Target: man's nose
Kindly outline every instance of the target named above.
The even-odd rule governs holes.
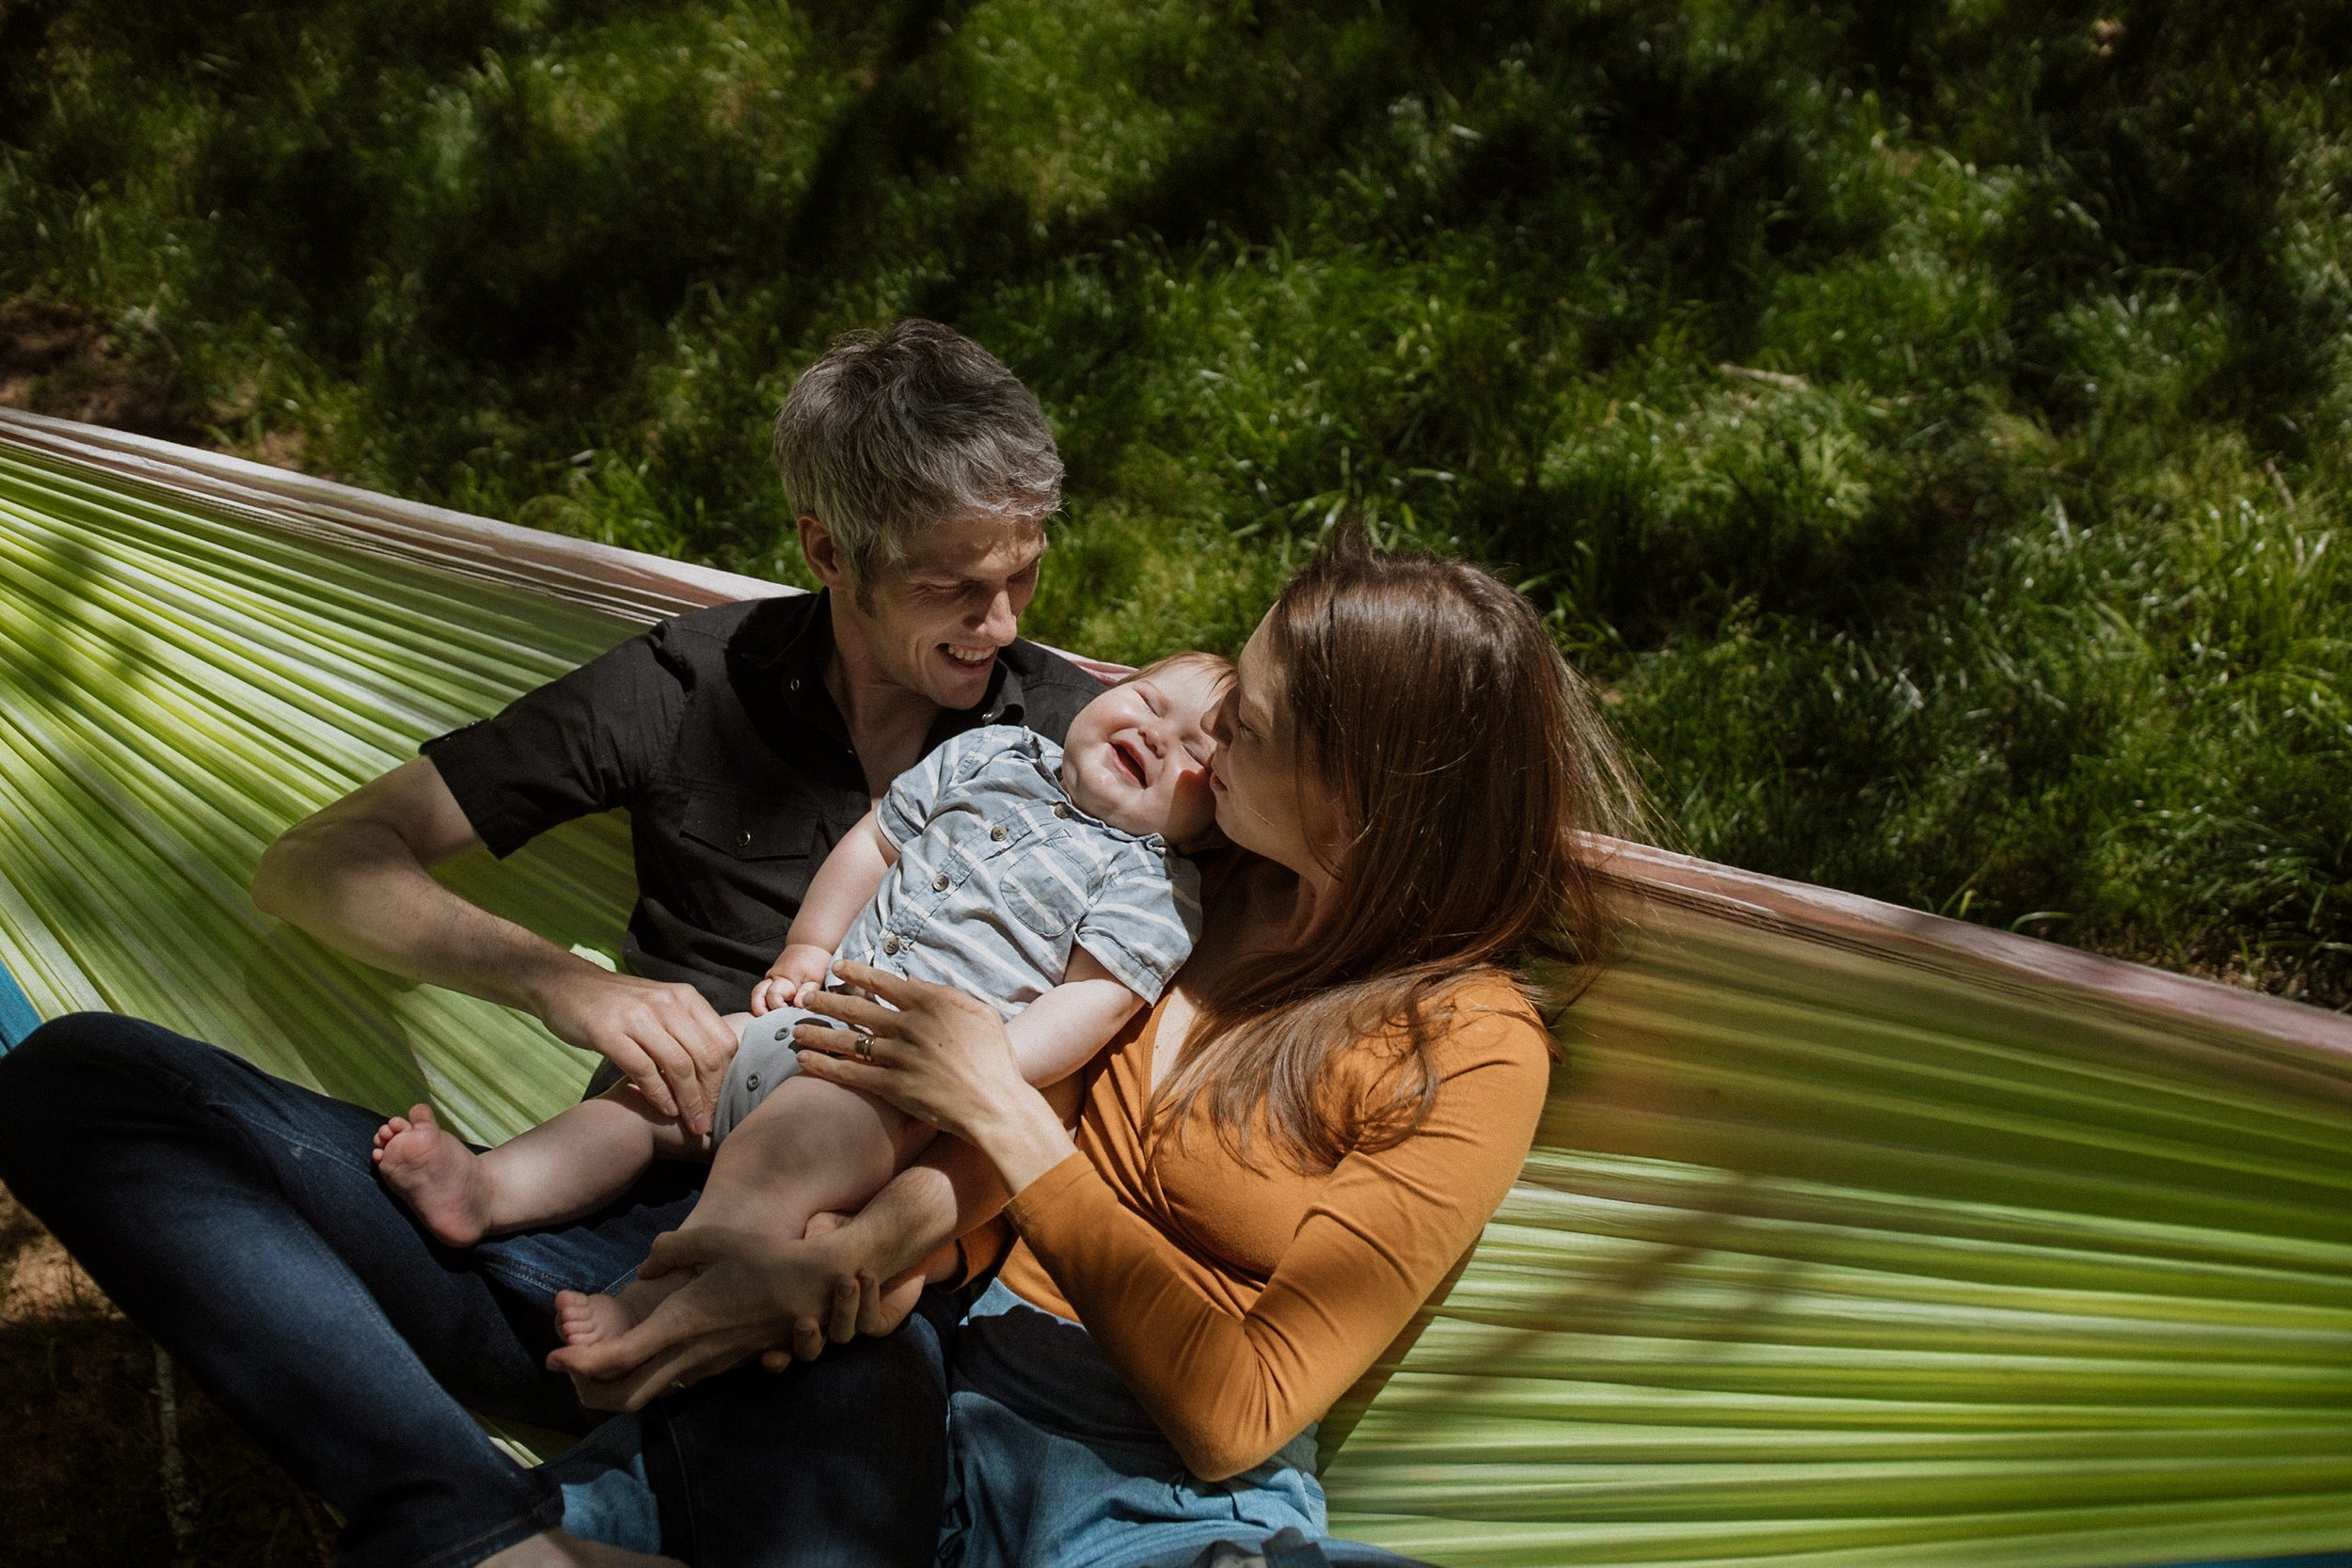
[[[1000,647],[1009,644],[1017,637],[1018,614],[1012,605],[1009,590],[1000,590],[990,601],[979,628],[980,633]]]

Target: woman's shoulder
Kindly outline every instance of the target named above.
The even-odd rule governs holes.
[[[1332,1063],[1333,1106],[1343,1106],[1359,1150],[1394,1150],[1399,1158],[1423,1143],[1454,1151],[1445,1158],[1459,1158],[1464,1148],[1494,1149],[1496,1158],[1513,1164],[1522,1156],[1549,1088],[1553,1043],[1532,1002],[1507,974],[1483,972],[1466,976],[1425,997],[1418,1028],[1400,1019],[1364,1037]]]
[[[1434,1077],[1440,1095],[1448,1084],[1464,1076],[1526,1078],[1536,1086],[1547,1081],[1554,1051],[1552,1039],[1532,1002],[1510,974],[1500,970],[1481,969],[1422,998],[1418,1024],[1397,1018],[1361,1037],[1343,1055],[1342,1080],[1357,1091],[1382,1098],[1393,1093],[1398,1073],[1416,1080],[1424,1069]]]
[[[1549,1060],[1552,1053],[1551,1037],[1535,1007],[1517,980],[1505,971],[1488,968],[1464,977],[1439,992],[1429,1003],[1433,1048],[1447,1053]]]

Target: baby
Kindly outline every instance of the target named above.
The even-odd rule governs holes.
[[[1214,824],[1206,721],[1231,677],[1231,664],[1212,654],[1179,653],[1105,690],[1072,720],[1063,747],[1019,727],[989,726],[954,737],[905,773],[830,853],[811,884],[782,951],[752,995],[752,1014],[730,1015],[741,1035],[707,1137],[694,1136],[625,1084],[480,1155],[439,1129],[426,1106],[378,1130],[373,1155],[382,1178],[440,1241],[452,1244],[592,1213],[628,1190],[655,1157],[707,1159],[718,1142],[755,1113],[787,1169],[769,1162],[766,1210],[779,1227],[799,1235],[815,1213],[856,1210],[928,1141],[929,1130],[870,1097],[798,1075],[794,1026],[828,1021],[795,1005],[823,987],[834,957],[958,988],[997,1006],[1027,1081],[1044,1086],[1078,1069],[1139,1007],[1155,1002],[1199,934],[1198,873],[1171,848],[1205,838]],[[580,1344],[630,1326],[687,1276],[633,1284],[620,1298],[590,1297],[561,1314],[565,1338]]]

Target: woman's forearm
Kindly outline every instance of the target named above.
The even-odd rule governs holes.
[[[1213,1481],[1253,1466],[1325,1412],[1389,1347],[1467,1250],[1507,1191],[1534,1132],[1549,1070],[1543,1033],[1531,1017],[1467,1020],[1442,1049],[1441,1087],[1427,1117],[1414,1133],[1390,1148],[1349,1154],[1326,1180],[1255,1300],[1239,1311],[1228,1291],[1207,1288],[1200,1259],[1121,1196],[1086,1159],[1067,1159],[1023,1187],[1008,1213],[1078,1317],[1192,1470]]]
[[[985,1157],[1007,1196],[1017,1194],[1077,1151],[1063,1117],[1042,1093],[1018,1083],[997,1097],[959,1132]]]

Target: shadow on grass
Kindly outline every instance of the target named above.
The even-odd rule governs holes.
[[[178,1445],[191,1507],[187,1544],[178,1551],[166,1517],[157,1351],[104,1297],[40,1226],[0,1188],[0,1417],[8,1434],[7,1465],[0,1466],[0,1559],[17,1568],[88,1568],[100,1564],[171,1564],[176,1568],[313,1568],[332,1561],[333,1523],[323,1506],[302,1492],[182,1374],[174,1372]]]

